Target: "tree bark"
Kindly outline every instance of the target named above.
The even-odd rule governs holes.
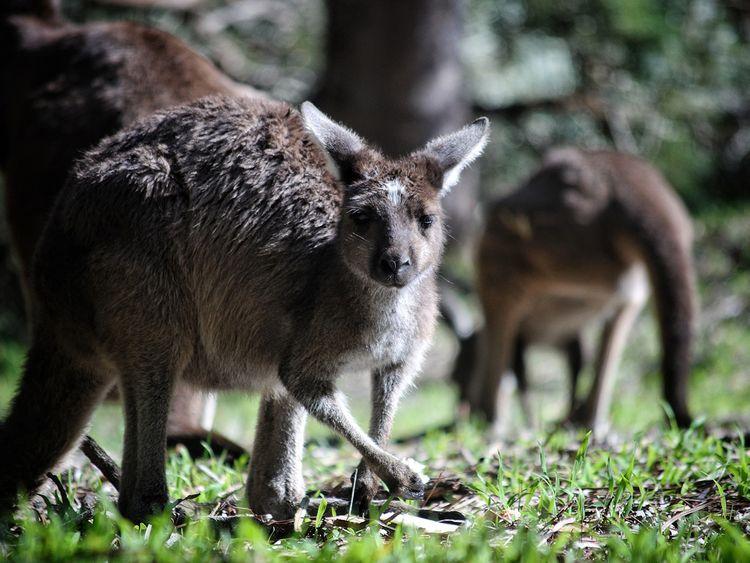
[[[461,127],[470,120],[470,106],[467,99],[459,50],[462,28],[462,3],[458,0],[327,0],[328,31],[326,49],[326,66],[317,102],[329,115],[351,127],[391,156],[406,154],[436,136]],[[451,246],[464,246],[474,232],[478,176],[468,170],[461,185],[454,188],[444,201],[451,234]]]

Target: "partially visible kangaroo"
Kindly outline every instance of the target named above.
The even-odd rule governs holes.
[[[76,158],[103,138],[159,109],[196,100],[210,94],[261,96],[257,91],[234,82],[178,39],[161,31],[130,22],[115,22],[74,25],[62,20],[57,0],[5,0],[0,10],[0,169],[4,175],[7,216],[14,253],[19,261],[22,286],[28,288],[33,253],[51,208]],[[211,426],[213,400],[187,386],[179,385],[169,422],[170,443],[183,442],[193,454],[202,452],[202,441],[210,441],[215,451],[224,450],[232,459],[243,453],[243,448],[215,433],[210,436],[205,429]],[[25,289],[29,317],[34,307],[29,290]]]
[[[540,170],[520,189],[489,207],[486,229],[480,245],[478,282],[486,324],[479,347],[481,362],[469,396],[472,409],[495,422],[503,373],[512,369],[518,378],[522,407],[529,418],[524,352],[528,344],[545,343],[562,348],[567,354],[572,376],[569,420],[590,426],[599,434],[605,431],[615,371],[630,329],[648,297],[650,285],[654,293],[661,336],[663,392],[680,427],[691,424],[686,395],[691,359],[691,348],[696,305],[690,217],[675,193],[658,171],[640,158],[621,153],[563,148],[549,151]],[[578,375],[583,363],[581,330],[598,319],[604,321],[593,386],[587,400],[578,406],[575,400]]]
[[[384,449],[399,396],[420,366],[435,325],[437,309],[436,275],[444,242],[440,197],[457,181],[461,170],[480,154],[487,140],[488,121],[484,118],[401,159],[387,160],[348,129],[332,121],[307,102],[300,113],[282,102],[221,97],[162,112],[102,142],[79,162],[56,204],[35,256],[32,286],[36,302],[33,338],[20,388],[0,434],[0,506],[6,509],[20,487],[33,488],[37,478],[74,444],[95,405],[112,382],[118,382],[125,400],[126,432],[119,506],[123,515],[138,522],[167,503],[164,444],[167,409],[174,384],[181,381],[207,388],[254,388],[264,392],[248,483],[249,505],[257,513],[289,518],[304,494],[300,463],[306,411],[349,440],[363,455],[355,492],[361,504],[371,499],[381,478],[393,493],[417,497],[424,491],[420,477]],[[335,386],[337,375],[352,368],[372,369],[373,407],[369,437],[355,424]]]

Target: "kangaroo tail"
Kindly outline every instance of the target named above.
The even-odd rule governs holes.
[[[696,305],[695,277],[692,254],[689,218],[681,203],[671,191],[659,191],[658,197],[636,202],[632,199],[623,209],[628,233],[632,234],[647,264],[655,299],[661,340],[662,358],[663,393],[674,414],[677,424],[681,427],[689,426],[692,420],[687,403],[687,388],[691,367]],[[658,182],[667,188],[666,181],[659,177]]]

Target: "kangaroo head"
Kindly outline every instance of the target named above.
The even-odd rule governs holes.
[[[480,155],[488,139],[489,121],[483,117],[454,133],[434,139],[424,147],[403,158],[390,160],[369,146],[353,131],[331,120],[310,103],[305,101],[301,109],[306,126],[327,155],[329,166],[344,188],[344,202],[339,237],[340,253],[348,268],[360,276],[386,286],[398,288],[405,286],[422,274],[433,270],[440,260],[444,239],[441,199],[458,180],[462,170]]]

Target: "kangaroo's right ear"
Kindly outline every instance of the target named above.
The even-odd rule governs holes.
[[[330,170],[337,178],[341,178],[343,169],[349,168],[355,156],[364,149],[365,145],[362,139],[350,129],[334,121],[323,113],[309,101],[305,101],[301,106],[301,111],[305,125],[308,130],[327,155]]]
[[[460,130],[453,133],[436,138],[429,142],[420,152],[429,156],[436,162],[443,177],[440,189],[441,196],[446,194],[459,180],[461,172],[472,162],[481,155],[488,141],[489,135],[489,120],[483,116]]]

